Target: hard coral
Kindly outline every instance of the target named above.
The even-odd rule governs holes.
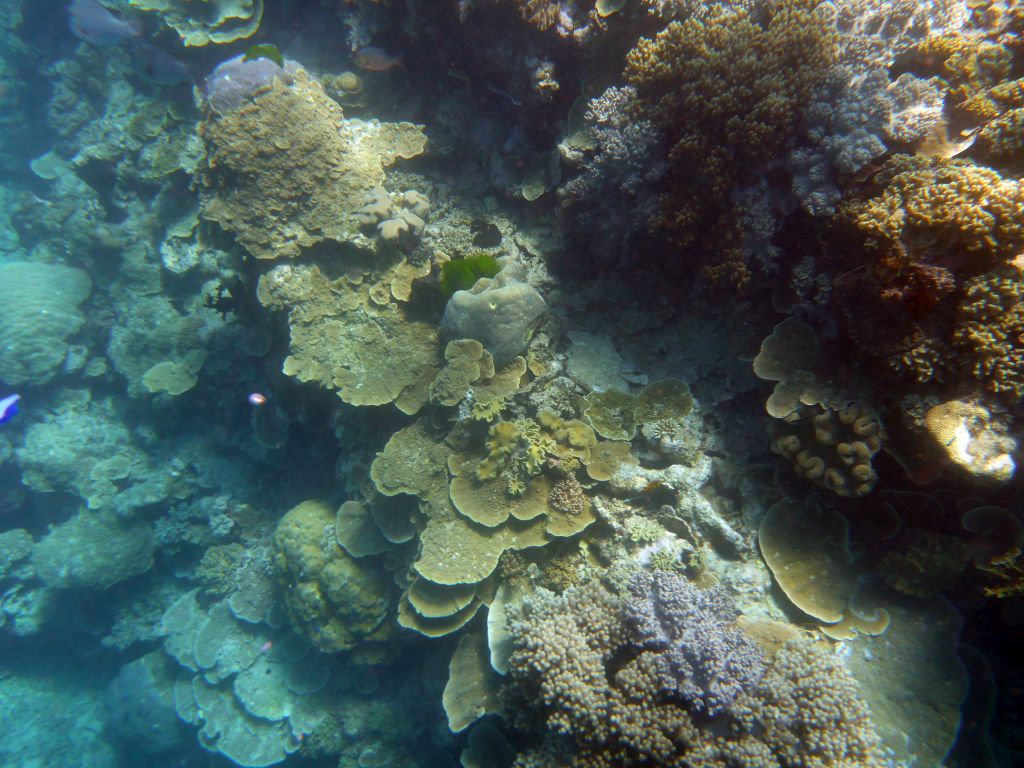
[[[974,278],[967,283],[964,298],[959,307],[954,335],[954,344],[963,357],[968,372],[983,383],[985,388],[1018,402],[1024,395],[1024,281],[1019,270],[1007,269],[996,271]]]
[[[541,715],[548,732],[540,746],[520,755],[517,766],[621,767],[684,764],[693,768],[806,768],[841,765],[847,768],[879,768],[883,765],[876,736],[855,682],[836,657],[808,642],[792,641],[767,661],[752,640],[726,622],[732,609],[718,597],[700,593],[675,573],[640,577],[635,598],[618,596],[594,581],[568,589],[561,595],[539,592],[511,614],[510,628],[513,650],[509,687],[503,693],[518,705],[511,709],[528,730],[538,725],[530,716]],[[696,719],[691,712],[700,698],[720,712],[714,719]],[[679,679],[672,670],[685,668],[694,677]],[[660,585],[650,593],[652,578]]]
[[[968,161],[932,159],[897,155],[886,162],[863,195],[846,200],[837,220],[855,228],[862,238],[851,254],[854,268],[836,280],[835,295],[853,341],[870,357],[881,360],[894,371],[918,382],[944,378],[955,359],[955,307],[963,298],[969,280],[1002,265],[1011,264],[1024,249],[1024,187],[1018,181]]]
[[[750,276],[739,248],[736,207],[731,197],[738,183],[751,169],[766,168],[794,134],[798,115],[835,56],[835,38],[824,17],[815,13],[810,0],[789,0],[766,9],[762,19],[744,9],[713,6],[706,14],[671,23],[653,39],[642,39],[627,57],[626,78],[638,90],[637,116],[654,123],[668,141],[668,170],[662,185],[659,209],[652,222],[677,246],[698,247],[706,261],[704,269],[728,282],[743,283]]]

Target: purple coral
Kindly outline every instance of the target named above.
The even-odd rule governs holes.
[[[660,571],[653,574],[644,572],[634,577],[629,584],[630,598],[624,608],[626,619],[633,633],[633,641],[645,650],[658,653],[654,668],[660,692],[684,701],[695,710],[714,715],[723,712],[742,691],[752,688],[764,675],[766,666],[765,657],[759,646],[732,623],[738,615],[721,586],[701,591],[680,574]]]
[[[219,114],[236,109],[254,96],[262,88],[270,84],[278,76],[288,79],[298,70],[299,64],[286,58],[283,68],[269,58],[256,58],[247,60],[241,54],[223,62],[215,68],[205,82],[206,97],[209,105]]]

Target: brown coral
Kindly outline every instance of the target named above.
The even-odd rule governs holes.
[[[713,6],[705,13],[672,23],[652,39],[642,39],[627,57],[626,79],[638,89],[640,116],[654,123],[665,135],[669,147],[668,167],[653,225],[665,233],[675,247],[696,248],[703,256],[706,273],[740,285],[750,277],[740,246],[739,218],[732,194],[744,174],[769,162],[793,135],[798,116],[835,56],[835,38],[824,17],[814,12],[811,0],[789,0],[766,7],[763,17],[755,17],[744,8]]]
[[[201,126],[208,147],[209,165],[201,180],[205,188],[202,215],[231,231],[256,258],[297,257],[301,251],[325,240],[347,241],[357,235],[355,213],[362,206],[367,191],[384,183],[384,167],[393,163],[396,156],[409,157],[421,152],[426,141],[419,127],[408,124],[376,124],[344,120],[340,106],[327,96],[319,83],[300,68],[287,83],[281,77],[249,104],[222,115],[211,113]]]

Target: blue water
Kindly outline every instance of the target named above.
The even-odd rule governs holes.
[[[1024,17],[1014,3],[769,0],[431,0],[262,1],[0,0],[0,768],[245,766],[839,768],[1024,765],[1019,648],[1024,617],[1021,443],[1024,438]]]

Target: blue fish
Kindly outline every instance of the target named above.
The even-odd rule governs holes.
[[[21,396],[17,394],[13,394],[1,399],[0,400],[0,424],[3,424],[11,420],[18,412],[18,406]]]
[[[107,46],[118,45],[130,38],[137,38],[143,34],[143,25],[139,19],[127,19],[116,14],[95,0],[73,0],[68,9],[70,26],[74,34],[81,39],[94,45]]]

